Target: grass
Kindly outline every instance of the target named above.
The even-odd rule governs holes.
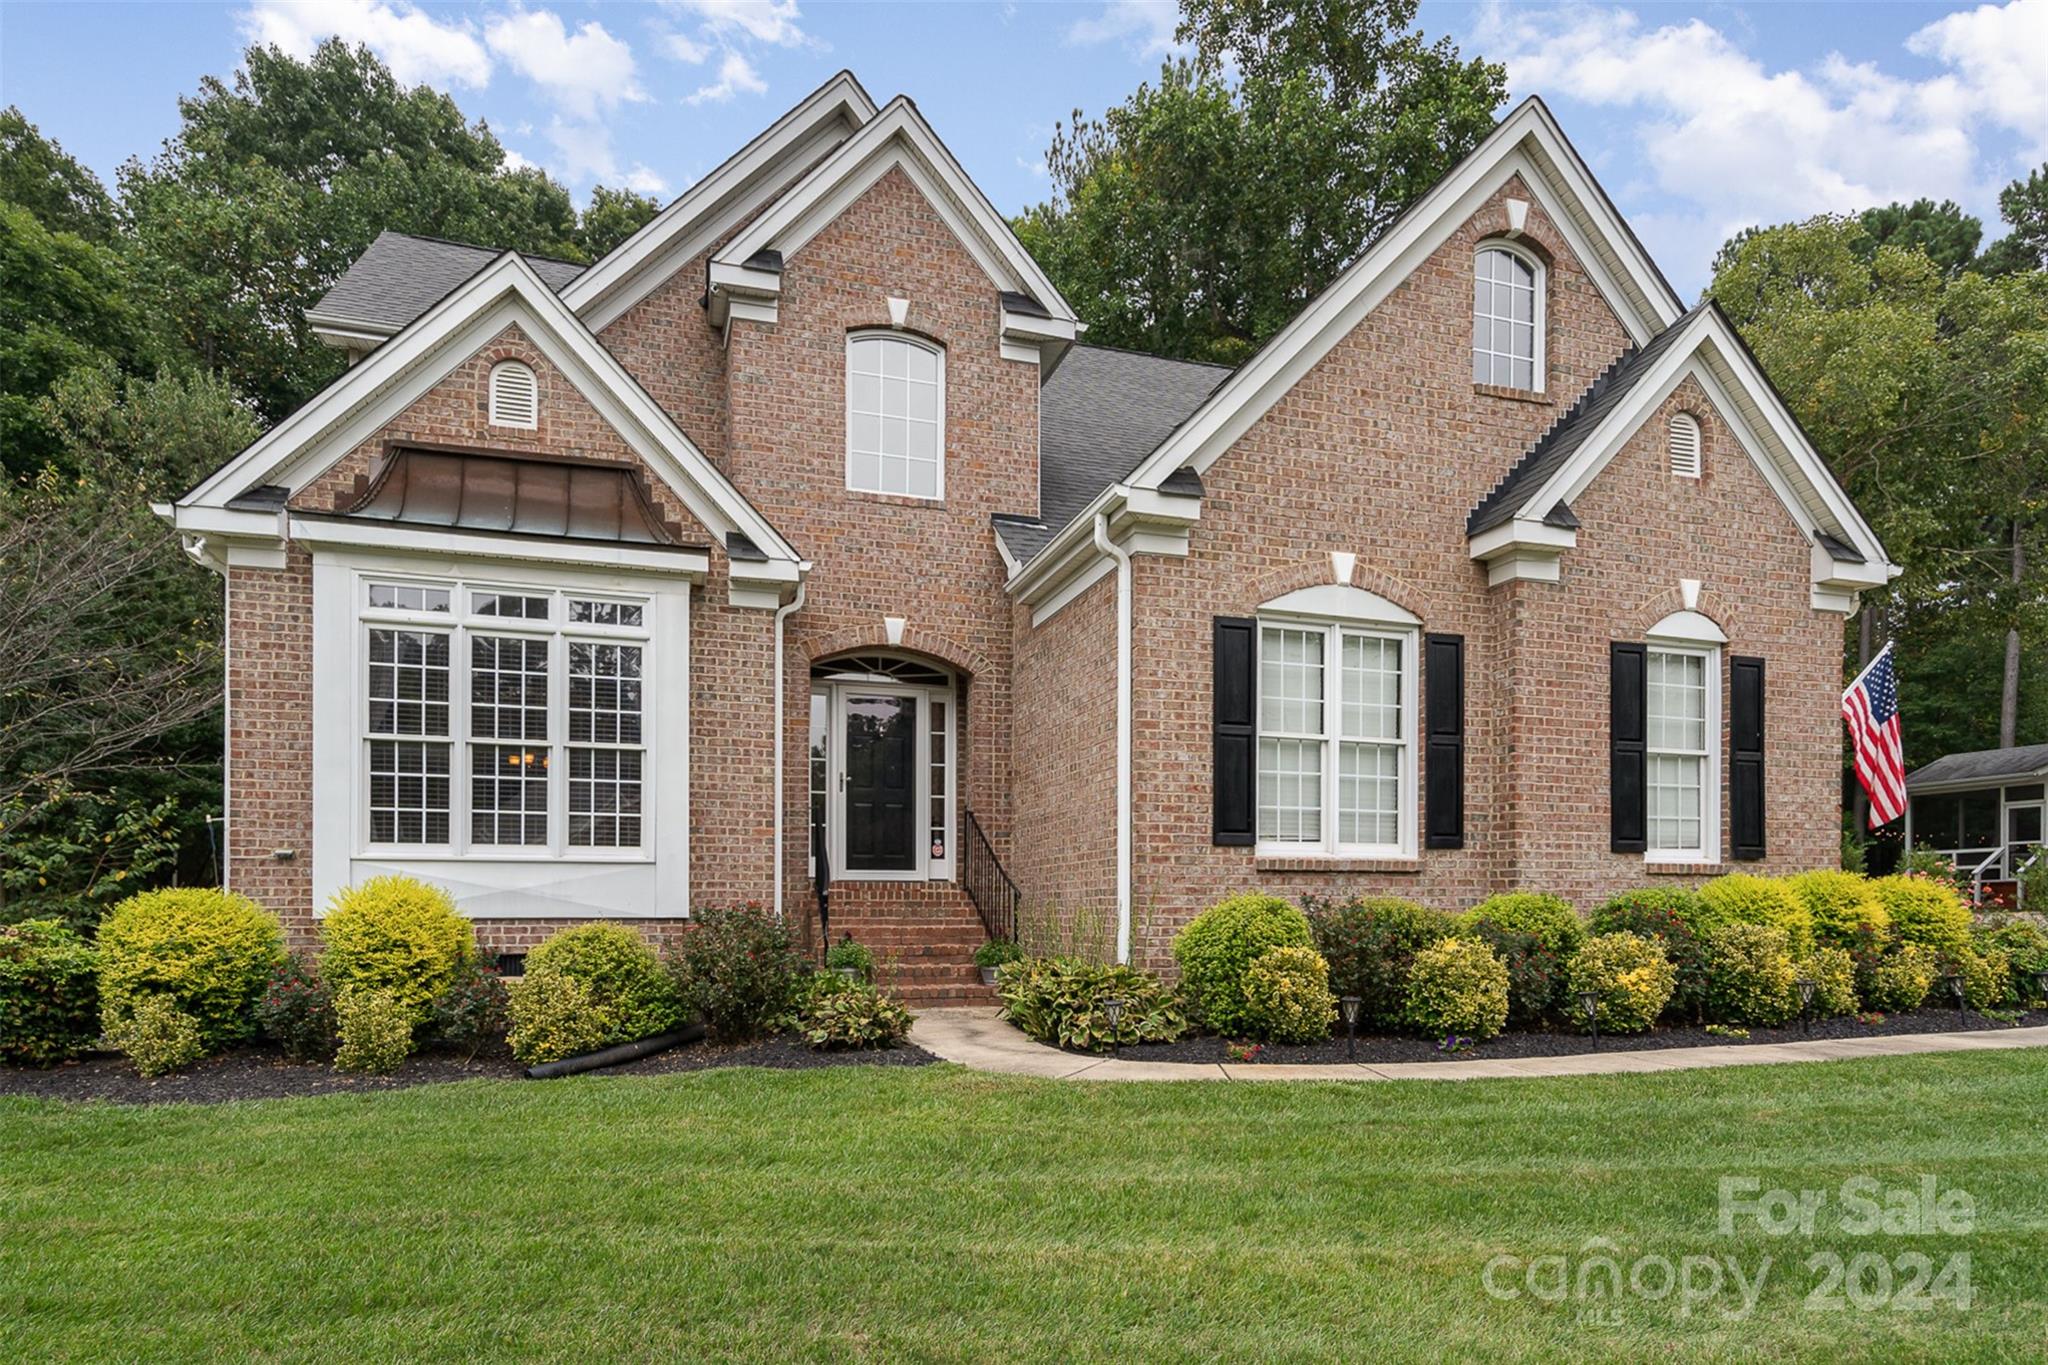
[[[2048,1052],[2025,1050],[1647,1075],[1457,1084],[1075,1084],[984,1076],[949,1067],[470,1083],[375,1095],[150,1110],[0,1101],[0,1359],[261,1357],[284,1360],[583,1357],[979,1359],[1584,1358],[2039,1359],[2048,1339]],[[1960,1237],[1850,1236],[1829,1206],[1812,1236],[1717,1231],[1717,1178],[1727,1174],[1831,1194],[1852,1174],[1913,1188],[1924,1174],[1974,1196],[1975,1229]],[[1626,1266],[1642,1255],[1734,1257],[1748,1277],[1772,1263],[1754,1312],[1737,1317],[1734,1291],[1684,1308],[1678,1294],[1588,1302],[1489,1297],[1481,1273],[1494,1255],[1580,1257],[1596,1237]],[[1970,1309],[1809,1309],[1809,1255],[1919,1252],[1939,1264],[1969,1252]]]

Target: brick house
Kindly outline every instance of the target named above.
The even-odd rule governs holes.
[[[1835,861],[1840,625],[1891,566],[1721,313],[1680,303],[1539,101],[1526,102],[1253,359],[1234,371],[1084,345],[1074,313],[906,98],[878,106],[842,72],[589,268],[387,232],[308,315],[351,368],[164,513],[193,555],[227,580],[228,880],[308,938],[336,888],[390,870],[447,885],[489,949],[513,954],[565,923],[606,916],[669,935],[699,906],[758,899],[816,932],[821,862],[839,931],[900,954],[897,984],[925,1002],[971,995],[967,951],[1019,904],[1023,937],[1163,966],[1176,927],[1227,892],[1393,892],[1450,908],[1519,885],[1590,899],[1653,876],[1700,878],[1742,861],[1778,871]]]

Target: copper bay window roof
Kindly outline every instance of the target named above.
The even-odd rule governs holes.
[[[664,522],[653,505],[642,470],[617,463],[409,445],[393,447],[363,493],[342,514],[349,518],[463,530],[684,549],[674,527]]]

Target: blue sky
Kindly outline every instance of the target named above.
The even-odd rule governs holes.
[[[1041,156],[1055,121],[1112,104],[1154,72],[1171,45],[1172,5],[1139,0],[1074,3],[812,3],[805,0],[697,0],[596,4],[519,0],[465,5],[349,0],[117,4],[0,2],[0,94],[109,181],[127,155],[152,152],[177,126],[175,100],[207,73],[231,73],[245,44],[259,38],[302,53],[330,32],[372,45],[403,78],[449,88],[469,115],[486,118],[512,152],[557,174],[581,196],[600,180],[673,196],[837,68],[851,67],[878,99],[908,92],[1000,209],[1011,212],[1045,195]],[[1419,21],[1431,36],[1450,35],[1465,52],[1508,62],[1513,95],[1542,94],[1681,292],[1703,285],[1713,250],[1734,227],[1921,196],[1955,198],[1995,229],[1997,188],[2048,157],[2048,0],[1982,4],[1425,4]]]

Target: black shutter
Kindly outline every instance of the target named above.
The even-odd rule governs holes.
[[[1425,847],[1432,849],[1456,849],[1464,846],[1464,805],[1465,699],[1464,636],[1432,633],[1425,637],[1424,687],[1425,691]]]
[[[1257,663],[1257,625],[1256,620],[1218,617],[1213,621],[1213,842],[1218,845],[1249,846],[1256,842]]]
[[[1730,773],[1729,777],[1731,849],[1733,859],[1758,860],[1766,855],[1764,773],[1765,695],[1765,663],[1761,658],[1732,658],[1731,663]]]
[[[1614,642],[1610,647],[1610,764],[1611,848],[1613,852],[1640,853],[1646,850],[1646,650],[1643,644]]]

